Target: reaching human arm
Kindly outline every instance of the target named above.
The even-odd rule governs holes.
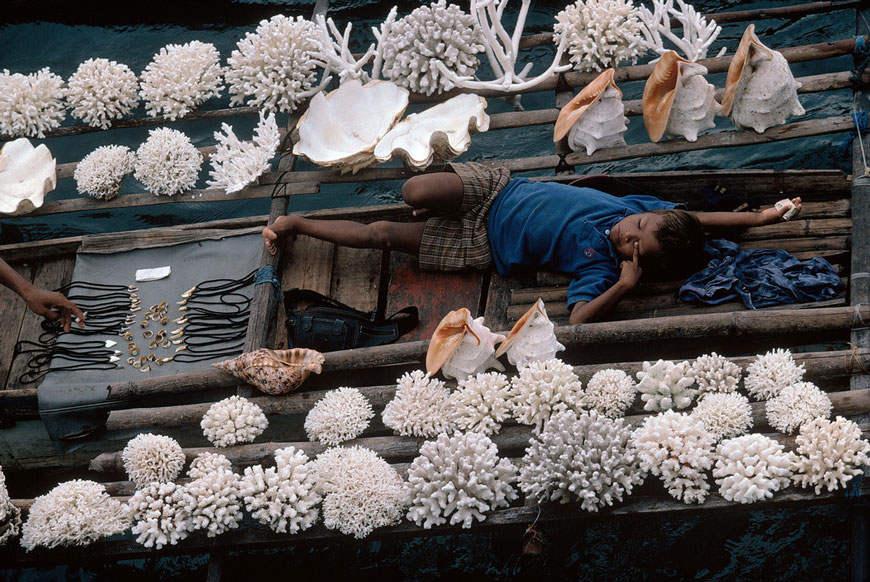
[[[691,212],[698,218],[703,228],[708,229],[741,228],[772,224],[780,221],[788,210],[787,206],[780,209],[772,207],[759,212]],[[799,214],[801,207],[801,197],[791,199]]]
[[[73,315],[79,319],[79,327],[83,329],[85,316],[75,304],[60,293],[50,291],[37,287],[22,277],[10,266],[0,258],[0,284],[6,286],[22,297],[31,311],[51,321],[61,318],[63,325],[64,331],[69,331]]]
[[[572,308],[569,318],[569,324],[585,323],[595,321],[606,315],[622,298],[626,294],[637,285],[642,274],[642,270],[639,264],[639,246],[635,243],[632,261],[623,261],[620,266],[621,270],[619,280],[603,293],[591,301],[578,301]]]

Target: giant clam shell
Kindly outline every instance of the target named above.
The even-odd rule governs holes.
[[[657,143],[664,135],[681,136],[690,141],[696,141],[699,131],[715,127],[714,117],[720,112],[721,106],[715,99],[715,88],[703,77],[707,72],[706,67],[679,57],[675,51],[667,51],[662,56],[645,84],[642,100],[642,108],[645,127],[651,140]]]
[[[357,78],[345,82],[337,89],[326,95],[319,93],[312,98],[307,110],[298,121],[299,141],[294,145],[293,154],[300,155],[318,165],[337,169],[343,173],[351,172],[355,174],[358,170],[378,164],[373,152],[377,143],[392,127],[401,116],[408,104],[409,92],[389,81],[375,80],[363,85]]]
[[[627,119],[624,115],[624,105],[622,101],[622,93],[613,81],[615,70],[610,67],[597,77],[561,109],[554,127],[554,143],[568,135],[568,146],[574,151],[585,149],[588,156],[598,149],[625,145],[623,134],[626,130]]]
[[[460,308],[449,313],[442,319],[432,336],[427,353],[426,362],[427,373],[432,376],[440,370],[444,378],[453,378],[460,381],[470,376],[484,371],[489,368],[505,369],[494,357],[496,343],[504,340],[504,336],[492,333],[483,323],[483,317],[472,319],[468,308]]]
[[[0,213],[14,215],[26,214],[42,206],[45,195],[56,187],[56,161],[47,147],[43,143],[35,149],[27,138],[20,138],[4,144],[0,150]]]
[[[508,362],[519,368],[527,366],[530,362],[539,361],[546,361],[554,358],[557,352],[565,350],[565,346],[558,342],[554,330],[554,325],[548,318],[543,300],[539,298],[535,303],[517,322],[495,353],[496,358],[507,352]]]
[[[797,90],[802,85],[796,81],[786,60],[780,52],[770,49],[760,42],[754,31],[754,24],[750,24],[744,32],[739,46],[729,66],[726,81],[726,86],[722,102],[722,114],[730,117],[736,126],[751,128],[760,133],[773,126],[784,124],[787,118],[794,115],[802,115],[806,112],[798,101]]]
[[[325,359],[319,351],[303,348],[297,348],[285,350],[273,350],[262,348],[239,356],[229,360],[213,363],[214,367],[224,370],[254,386],[266,394],[277,395],[288,393],[299,387],[311,373],[320,374]]]

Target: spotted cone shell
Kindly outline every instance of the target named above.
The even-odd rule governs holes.
[[[320,375],[325,357],[318,351],[302,348],[283,350],[273,350],[262,348],[231,359],[211,364],[213,366],[226,371],[252,385],[267,394],[274,395],[286,394],[298,388],[312,372]]]

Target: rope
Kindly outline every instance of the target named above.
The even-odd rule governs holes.
[[[866,133],[870,127],[870,118],[867,111],[855,111],[853,102],[853,112],[851,115],[855,128],[845,140],[838,145],[838,155],[842,158],[847,156],[852,143],[856,136],[859,138],[859,144],[861,152],[864,169],[864,176],[870,176],[870,168],[868,168],[866,153],[864,149],[863,140],[860,139],[862,131]]]
[[[861,328],[867,327],[867,325],[863,318],[861,314],[861,307],[866,304],[858,303],[854,305],[852,327]]]
[[[271,283],[275,292],[276,298],[279,303],[282,299],[281,292],[281,285],[279,279],[278,281],[276,271],[272,265],[266,265],[258,270],[255,275],[254,284],[257,285]]]
[[[870,375],[870,371],[866,366],[861,356],[861,352],[858,347],[853,344],[849,341],[850,353],[849,361],[846,372],[850,372],[854,369],[853,364],[857,363],[857,364],[863,371],[865,375]]]

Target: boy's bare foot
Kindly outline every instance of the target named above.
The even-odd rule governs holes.
[[[281,216],[274,223],[264,228],[262,234],[265,245],[270,254],[275,255],[279,246],[287,236],[293,233],[292,217],[288,216]]]

